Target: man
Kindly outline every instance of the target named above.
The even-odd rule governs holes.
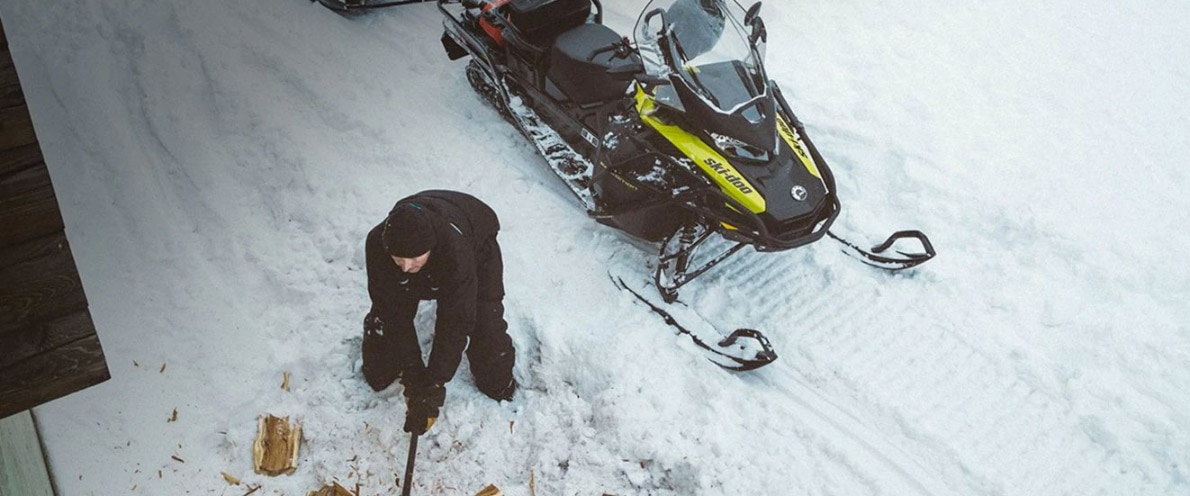
[[[407,404],[405,431],[421,435],[435,422],[445,397],[444,385],[455,375],[465,349],[478,390],[498,401],[511,400],[517,386],[512,376],[515,354],[503,315],[502,257],[496,240],[499,224],[495,211],[479,200],[461,192],[427,190],[398,201],[385,220],[370,231],[366,240],[367,279],[372,306],[364,321],[362,372],[369,386],[380,392],[400,376]],[[423,362],[414,320],[420,300],[437,300],[436,322],[428,364]]]

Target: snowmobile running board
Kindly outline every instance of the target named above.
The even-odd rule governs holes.
[[[723,368],[736,371],[749,371],[768,365],[777,359],[777,355],[766,337],[757,330],[743,328],[737,329],[727,336],[714,343],[709,343],[692,330],[682,325],[671,312],[652,302],[640,292],[633,289],[620,277],[609,274],[616,286],[626,291],[664,319],[665,323],[675,328],[679,334],[689,336],[692,342],[707,352],[706,358]],[[675,312],[686,308],[682,306],[669,305]],[[709,323],[703,322],[709,328]]]
[[[360,13],[364,11],[408,4],[425,2],[434,0],[337,0],[316,0],[322,5],[332,10],[342,13]]]

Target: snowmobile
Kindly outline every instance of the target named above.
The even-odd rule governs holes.
[[[444,18],[443,48],[452,61],[471,56],[465,72],[471,87],[526,136],[595,220],[660,246],[651,281],[662,301],[621,275],[612,279],[713,355],[712,359],[724,367],[745,370],[762,366],[777,358],[766,338],[756,330],[740,329],[724,337],[681,324],[684,318],[699,320],[696,312],[677,301],[679,289],[747,246],[762,252],[786,251],[829,237],[842,243],[844,250],[871,265],[895,271],[918,266],[936,254],[927,236],[916,230],[899,231],[868,251],[829,231],[841,211],[833,174],[775,83],[767,78],[763,63],[767,34],[758,3],[746,9],[732,0],[650,0],[635,25],[633,42],[602,24],[603,8],[599,0],[438,0]],[[913,245],[913,251],[891,250],[895,246]],[[715,246],[710,254],[699,250]]]

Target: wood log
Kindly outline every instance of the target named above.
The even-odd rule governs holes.
[[[301,436],[301,429],[300,424],[295,423],[291,425],[287,416],[281,418],[271,415],[261,417],[258,423],[259,433],[253,445],[254,465],[255,473],[273,476],[285,474],[292,474],[296,469],[297,460]]]

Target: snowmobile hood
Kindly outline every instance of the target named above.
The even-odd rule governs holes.
[[[828,200],[831,190],[807,144],[797,130],[778,114],[776,118],[776,126],[781,139],[772,162],[760,167],[741,165],[741,169],[760,190],[768,200],[768,214],[771,221],[780,224],[808,216],[818,217]]]
[[[776,133],[780,138],[769,160],[762,162],[751,160],[731,160],[703,139],[679,125],[668,121],[664,117],[668,108],[661,106],[638,84],[636,95],[636,107],[641,120],[663,136],[690,160],[728,196],[752,213],[760,215],[771,225],[778,228],[796,220],[819,216],[830,193],[830,189],[806,143],[798,131],[779,115],[775,117]]]

